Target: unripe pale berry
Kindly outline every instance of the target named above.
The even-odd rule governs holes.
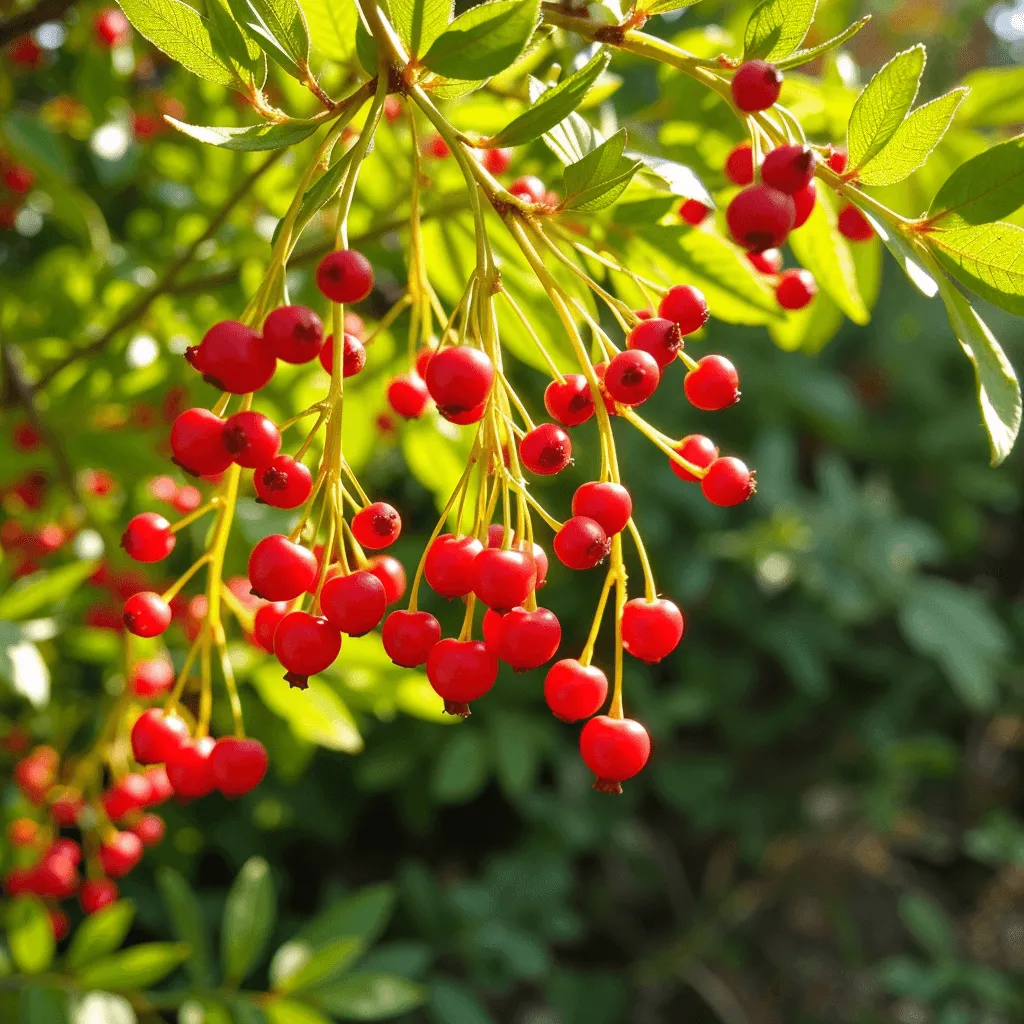
[[[562,427],[552,423],[542,423],[527,433],[519,443],[519,453],[525,467],[532,472],[539,475],[553,475],[559,473],[570,464],[572,452],[572,445],[569,435]]]
[[[317,268],[316,275],[317,287],[326,298],[335,303],[356,303],[366,298],[372,290],[374,278],[372,265],[363,254],[355,250],[336,250],[323,257]]]
[[[608,681],[604,672],[593,666],[584,666],[576,659],[563,659],[551,666],[545,678],[544,691],[545,699],[553,714],[561,720],[570,722],[589,717],[597,712],[607,699]]]
[[[788,310],[798,310],[807,306],[815,296],[818,290],[816,282],[812,274],[804,269],[789,269],[782,274],[776,286],[776,298],[781,307]]]
[[[742,64],[733,77],[731,84],[731,90],[734,101],[739,110],[746,112],[757,112],[769,108],[778,100],[784,76],[774,65],[762,60],[751,60]]]
[[[156,513],[148,512],[137,515],[130,520],[121,539],[121,546],[129,556],[136,561],[147,563],[157,562],[168,556],[175,546],[175,537],[171,530],[171,524],[162,516]]]
[[[596,776],[594,788],[602,792],[621,793],[621,782],[633,777],[645,766],[650,755],[650,738],[644,727],[634,720],[599,716],[589,720],[581,731],[580,741],[581,756],[587,766]]]
[[[665,599],[660,599],[650,602],[640,598],[626,602],[623,610],[621,624],[623,645],[628,652],[645,662],[651,663],[658,662],[672,652],[681,640],[684,630],[684,620],[681,612],[675,604]]]
[[[577,426],[589,420],[594,415],[594,403],[591,388],[585,376],[581,374],[565,374],[562,382],[552,381],[545,390],[544,399],[545,408],[552,418],[565,426]]]
[[[754,475],[741,460],[731,457],[724,457],[716,460],[711,466],[701,482],[702,492],[707,500],[716,505],[726,507],[739,504],[748,499],[756,490]]]
[[[732,362],[720,355],[708,355],[699,360],[696,367],[688,372],[684,380],[684,391],[691,404],[702,411],[717,411],[728,407],[736,403],[740,396],[738,374]]]
[[[595,520],[582,516],[574,516],[567,520],[555,535],[553,545],[555,553],[559,560],[570,569],[583,570],[592,568],[605,559],[611,548],[611,542],[605,530]]]
[[[676,452],[694,466],[701,469],[707,469],[718,457],[718,448],[710,439],[702,435],[689,435],[681,439],[680,443],[675,448]],[[699,482],[699,478],[688,470],[674,461],[670,460],[671,469],[680,479],[689,482]]]

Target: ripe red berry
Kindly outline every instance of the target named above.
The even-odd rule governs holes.
[[[488,356],[481,350],[467,346],[458,346],[440,350],[433,355],[428,364],[425,378],[428,390],[442,414],[449,419],[474,412],[486,401],[494,381],[494,368]],[[480,407],[480,417],[484,411]]]
[[[749,262],[760,272],[767,275],[776,275],[782,270],[783,262],[783,256],[780,250],[772,248],[759,253],[747,252],[746,256]]]
[[[158,814],[148,813],[142,816],[130,829],[136,835],[145,847],[157,845],[163,840],[166,831],[164,821]]]
[[[281,443],[280,433],[276,425],[265,415],[252,411],[242,411],[228,418],[224,425],[223,442],[224,446],[236,463],[243,468],[255,469],[266,466],[277,456]]]
[[[791,269],[784,272],[776,286],[776,298],[781,307],[788,310],[798,310],[807,306],[817,294],[818,289],[813,275],[805,269]]]
[[[604,672],[593,666],[584,666],[576,659],[563,659],[551,666],[546,675],[544,687],[545,700],[555,716],[564,721],[573,722],[594,715],[606,701],[608,690],[608,682]]]
[[[843,174],[846,169],[848,161],[848,155],[846,150],[839,148],[834,148],[827,161],[829,167],[837,174]]]
[[[164,632],[170,623],[172,616],[171,609],[158,594],[148,591],[137,593],[128,598],[123,609],[123,621],[127,630],[134,635],[142,637],[154,637]]]
[[[621,624],[623,647],[640,660],[650,663],[658,662],[672,652],[680,642],[684,631],[684,620],[681,612],[675,604],[665,599],[659,599],[652,602],[639,598],[627,602],[623,609]]]
[[[99,852],[99,863],[106,874],[113,878],[119,878],[129,873],[137,864],[142,857],[143,847],[140,839],[133,832],[118,832],[101,845]]]
[[[599,716],[589,720],[584,726],[580,738],[580,751],[585,764],[596,776],[594,788],[601,792],[618,793],[622,791],[620,783],[636,775],[646,764],[650,754],[650,738],[643,726],[631,719],[618,719],[607,716]]]
[[[94,21],[94,28],[97,38],[104,46],[111,47],[117,46],[127,41],[131,33],[130,24],[127,18],[119,8],[107,8],[97,14]]]
[[[874,229],[870,223],[857,207],[852,204],[846,204],[838,213],[838,228],[841,234],[850,241],[861,242],[870,240],[875,234]]]
[[[441,631],[439,621],[432,615],[423,611],[397,610],[390,614],[384,622],[382,633],[382,646],[395,665],[408,668],[416,667],[425,663],[432,649],[441,639]]]
[[[502,611],[506,611],[525,602],[536,586],[537,566],[532,554],[519,550],[488,547],[479,552],[472,564],[473,590],[479,600],[489,607]]]
[[[139,660],[132,666],[131,675],[131,684],[133,692],[138,696],[147,699],[162,693],[171,688],[175,679],[173,666],[167,658],[163,657]]]
[[[79,815],[85,807],[85,803],[77,793],[68,791],[52,802],[50,809],[54,822],[61,827],[73,827],[77,825],[77,820]]]
[[[304,364],[319,356],[323,341],[323,326],[318,314],[304,306],[284,306],[274,310],[266,317],[263,327],[264,338],[276,358],[291,364]]]
[[[627,348],[632,351],[644,351],[654,358],[660,368],[664,368],[674,361],[683,347],[682,335],[689,332],[681,329],[679,324],[670,319],[659,316],[643,320],[632,329],[627,338]],[[706,304],[704,318],[706,320]]]
[[[543,182],[535,176],[522,176],[514,181],[509,187],[509,192],[513,195],[525,202],[535,204],[542,204],[547,196],[547,189]]]
[[[600,524],[594,520],[583,516],[574,516],[567,520],[555,535],[553,545],[555,553],[559,560],[570,569],[583,570],[592,568],[605,559],[611,548],[611,542],[606,532]]]
[[[622,484],[607,482],[586,482],[576,490],[572,500],[572,512],[574,516],[582,516],[596,521],[605,531],[608,536],[612,536],[622,531],[627,524],[632,513],[632,500],[629,492]]]
[[[252,638],[258,646],[269,653],[273,653],[273,638],[278,624],[290,610],[290,604],[286,601],[278,601],[262,605],[255,613]]]
[[[709,315],[707,302],[702,292],[695,287],[687,285],[678,285],[672,287],[659,303],[658,317],[675,323],[683,336],[693,333],[705,324]]]
[[[724,457],[716,460],[711,466],[701,482],[702,494],[713,504],[725,507],[736,505],[748,499],[756,490],[754,475],[741,460],[731,457]]]
[[[263,467],[256,470],[254,474],[254,483],[259,499],[273,507],[285,509],[295,508],[307,500],[312,490],[312,476],[307,466],[288,455],[278,455]]]
[[[735,404],[740,398],[738,374],[732,362],[721,355],[709,355],[701,358],[694,369],[690,370],[684,379],[684,391],[691,404],[698,409],[705,411],[717,411]]]
[[[274,636],[275,655],[286,670],[285,678],[293,687],[304,688],[308,685],[308,677],[323,671],[333,664],[340,651],[342,640],[341,632],[324,616],[317,616],[301,611],[293,611],[284,617],[278,626]]]
[[[130,812],[137,810],[146,805],[150,796],[150,786],[146,778],[141,773],[128,773],[115,783],[104,796],[103,805],[107,816],[113,821],[118,820]]]
[[[17,785],[32,803],[43,803],[47,791],[56,779],[60,759],[58,753],[51,747],[43,746],[36,748],[16,765],[14,775]]]
[[[739,110],[746,112],[755,112],[764,110],[772,106],[778,100],[784,76],[775,66],[762,60],[751,60],[742,64],[733,77],[731,84],[731,90],[734,101]]]
[[[343,337],[343,362],[342,373],[344,378],[349,378],[361,372],[365,366],[366,360],[366,350],[361,340],[351,333],[346,332]],[[333,335],[328,335],[319,353],[319,360],[324,370],[330,375],[333,371],[333,358],[334,340]]]
[[[258,740],[246,738],[222,737],[217,740],[210,757],[210,763],[214,784],[225,797],[234,798],[248,793],[260,783],[266,774],[268,759],[265,747]]]
[[[762,180],[764,184],[791,195],[805,188],[813,179],[816,159],[814,151],[807,145],[782,145],[766,153],[761,169]]]
[[[222,472],[232,464],[232,455],[227,449],[225,441],[225,421],[205,408],[191,408],[180,413],[173,422],[170,437],[170,445],[174,462],[184,470],[194,475],[212,475]]]
[[[357,512],[351,522],[352,533],[360,545],[371,550],[377,550],[391,545],[401,533],[402,524],[400,515],[391,505],[384,502],[376,502]]]
[[[525,467],[536,475],[553,475],[559,473],[568,466],[571,460],[572,446],[568,433],[559,425],[552,423],[542,423],[527,433],[519,443],[519,453]]]
[[[424,380],[416,373],[398,374],[388,383],[387,398],[390,406],[397,414],[409,419],[415,419],[422,415],[431,399]]]
[[[483,642],[470,640],[463,641],[452,638],[439,640],[431,649],[426,662],[426,674],[432,688],[444,701],[444,709],[448,714],[466,717],[470,714],[468,703],[488,693],[497,678],[498,668],[497,658]]]
[[[446,159],[450,154],[450,149],[447,143],[440,135],[435,133],[428,138],[424,147],[425,153],[430,156],[436,159]]]
[[[405,592],[407,584],[407,579],[404,567],[400,561],[391,555],[381,554],[367,560],[366,569],[378,578],[384,587],[386,599],[389,605],[401,599]]]
[[[216,742],[209,736],[203,736],[182,746],[173,761],[167,764],[167,774],[176,796],[184,801],[203,797],[212,792],[215,786],[211,767],[211,757]]]
[[[710,439],[702,435],[688,435],[675,447],[675,451],[695,467],[706,469],[718,458],[718,448]],[[670,460],[671,469],[680,479],[689,482],[698,482],[700,478],[696,476],[674,461]]]
[[[761,184],[746,188],[735,196],[727,208],[726,219],[733,238],[739,245],[751,251],[759,252],[780,246],[793,228],[796,217],[794,198],[768,186]]]
[[[710,212],[709,208],[699,201],[694,199],[688,199],[681,206],[679,210],[680,215],[684,221],[692,226],[696,226],[703,222]]]
[[[485,613],[482,620],[482,630],[484,641],[491,651],[496,652],[501,622],[504,616],[502,613],[489,608]]]
[[[55,941],[59,943],[65,939],[70,931],[70,921],[66,914],[55,908],[48,908],[47,912],[49,917],[50,925]]]
[[[316,580],[317,570],[317,559],[312,552],[282,535],[271,535],[258,542],[251,553],[248,564],[248,575],[253,593],[269,601],[290,601],[311,588]]]
[[[534,542],[532,546],[532,555],[536,570],[536,580],[535,589],[540,589],[545,583],[549,566],[546,552],[540,544]],[[490,524],[487,533],[487,548],[501,548],[504,536],[504,526],[500,523]],[[525,550],[525,542],[513,536],[513,548],[520,550]]]
[[[134,758],[140,764],[163,764],[174,759],[182,747],[189,739],[188,727],[183,719],[175,715],[167,715],[159,708],[150,708],[142,713],[134,724],[131,733],[131,745]]]
[[[108,878],[97,878],[84,881],[79,892],[79,901],[83,911],[87,916],[95,913],[117,900],[118,896],[118,886]]]
[[[482,162],[485,169],[492,175],[497,175],[505,173],[510,165],[513,152],[511,148],[495,148],[485,150],[483,155]]]
[[[728,179],[733,183],[741,186],[750,185],[753,181],[754,174],[753,167],[753,156],[751,144],[747,142],[737,145],[730,151],[725,164],[725,172]]]
[[[801,227],[811,215],[816,202],[816,184],[812,181],[808,185],[794,193],[792,197],[794,202],[794,229]]]
[[[356,303],[366,298],[372,290],[374,279],[373,269],[369,260],[361,253],[355,250],[334,250],[324,256],[317,267],[316,276],[317,287],[326,298],[335,303]]]
[[[615,402],[628,406],[636,406],[642,404],[656,391],[661,379],[661,371],[655,358],[647,352],[640,349],[618,353],[609,363],[604,374],[604,386],[608,394]]]
[[[499,658],[519,672],[537,668],[549,661],[555,654],[561,641],[561,627],[558,619],[549,609],[540,608],[531,612],[519,606],[511,610],[501,618],[493,645],[493,649]]]
[[[19,195],[23,195],[29,192],[35,183],[35,175],[29,168],[19,165],[13,165],[4,170],[3,180],[9,191]]]
[[[137,515],[130,520],[121,538],[121,546],[131,559],[145,563],[151,563],[159,561],[168,556],[175,546],[175,537],[171,530],[171,524],[162,516],[156,513],[148,512]]]
[[[581,374],[565,374],[563,383],[552,381],[545,390],[544,399],[545,408],[552,418],[565,426],[577,426],[589,420],[594,413],[594,403],[591,388],[585,376]]]
[[[452,534],[442,534],[432,542],[427,552],[424,564],[424,577],[433,590],[442,596],[450,599],[465,596],[473,590],[473,562],[483,548],[481,541],[472,536],[456,536]]]
[[[237,321],[223,321],[213,325],[206,333],[199,346],[186,350],[186,358],[193,367],[203,374],[204,379],[221,390],[234,394],[245,394],[259,390],[272,379],[276,366],[276,356],[261,334]]]
[[[346,575],[335,576],[327,580],[321,592],[320,601],[321,611],[338,630],[351,636],[361,636],[368,633],[380,623],[386,612],[387,600],[384,585],[377,577],[367,570],[359,570]]]

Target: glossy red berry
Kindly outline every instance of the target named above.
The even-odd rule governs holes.
[[[199,346],[186,350],[186,357],[190,364],[202,374],[205,380],[222,390],[234,394],[245,394],[259,390],[272,379],[276,366],[276,357],[261,334],[237,321],[222,321],[212,326],[206,333]]]
[[[316,276],[317,287],[326,298],[335,303],[356,303],[366,298],[372,290],[374,279],[373,269],[369,260],[361,253],[355,250],[334,250],[324,256],[317,267]]]
[[[675,451],[692,465],[701,469],[707,469],[718,457],[718,448],[710,439],[702,435],[688,435],[675,447]],[[689,482],[699,482],[699,478],[688,470],[674,461],[670,460],[671,469],[680,479]]]
[[[552,418],[565,426],[577,426],[589,420],[594,415],[594,404],[592,392],[586,377],[581,374],[565,374],[562,382],[552,381],[545,390],[544,399],[545,408]]]
[[[157,845],[163,840],[166,830],[164,821],[158,814],[148,813],[142,816],[130,829],[136,835],[145,847]]]
[[[482,406],[489,394],[494,380],[494,368],[488,356],[481,350],[467,346],[459,346],[438,350],[429,361],[426,371],[426,384],[429,392],[442,414],[449,419],[474,412],[479,408],[481,417],[483,412]]]
[[[754,175],[752,147],[750,143],[741,143],[731,150],[726,160],[725,171],[727,178],[734,184],[743,186],[752,184]]]
[[[164,765],[158,765],[147,770],[144,774],[150,789],[150,795],[146,805],[153,806],[166,802],[175,794]]]
[[[79,901],[83,911],[87,915],[94,914],[117,900],[118,896],[118,886],[108,878],[99,878],[97,879],[89,879],[83,882],[79,892]]]
[[[243,468],[256,469],[268,465],[278,454],[281,443],[280,433],[276,425],[265,415],[252,411],[243,411],[231,416],[224,424],[223,445],[236,463]]]
[[[807,145],[784,145],[775,148],[767,153],[762,164],[761,173],[763,183],[793,196],[813,181],[816,158],[813,150]]]
[[[755,112],[764,110],[772,106],[778,100],[784,76],[774,65],[762,60],[750,60],[741,65],[734,75],[731,84],[731,90],[734,101],[739,110],[746,112]]]
[[[265,776],[268,764],[266,748],[257,740],[248,738],[222,737],[217,740],[210,757],[210,765],[215,786],[225,797],[232,798],[242,796],[256,787]]]
[[[640,597],[626,603],[623,609],[621,624],[623,646],[632,655],[647,663],[654,663],[663,659],[678,646],[684,631],[684,621],[682,613],[674,603],[664,599],[649,602]]]
[[[839,148],[834,148],[827,161],[829,168],[839,175],[845,172],[848,162],[848,155],[846,150]]]
[[[511,610],[501,618],[497,631],[493,648],[498,657],[519,672],[537,668],[549,661],[555,654],[561,641],[561,627],[558,619],[550,610],[542,608],[531,611],[518,607]]]
[[[748,499],[756,490],[754,475],[741,460],[731,457],[724,457],[716,460],[711,466],[701,482],[702,492],[706,499],[716,505],[726,507],[739,504]]]
[[[777,275],[783,268],[783,256],[780,250],[772,248],[759,253],[747,251],[746,256],[749,262],[760,272],[767,275]]]
[[[538,475],[553,475],[559,473],[568,466],[571,460],[572,448],[571,440],[567,432],[559,425],[552,423],[542,423],[527,433],[519,443],[519,454],[525,467],[530,471]]]
[[[349,378],[361,372],[365,366],[366,360],[366,350],[361,340],[351,333],[345,332],[343,339],[343,378]],[[334,344],[333,335],[328,335],[319,353],[319,360],[324,370],[330,375],[333,371],[333,362]]]
[[[694,286],[686,285],[678,285],[672,287],[661,300],[658,310],[658,317],[676,323],[682,336],[688,335],[696,331],[706,323],[709,315],[707,302],[702,292]]]
[[[215,787],[211,765],[211,757],[216,742],[209,736],[205,736],[184,744],[174,759],[167,764],[168,778],[178,798],[184,800],[200,798],[212,792]]]
[[[430,397],[425,381],[416,373],[398,374],[388,383],[387,397],[390,407],[399,415],[409,419],[414,419],[421,416],[429,403]]]
[[[128,813],[146,806],[150,795],[150,787],[146,778],[140,773],[128,773],[110,787],[103,799],[104,810],[111,821],[117,821]]]
[[[874,229],[870,223],[857,207],[852,204],[846,204],[838,213],[838,228],[841,234],[850,241],[861,242],[870,240],[875,234]]]
[[[366,570],[358,570],[346,575],[334,576],[326,582],[321,592],[320,601],[321,611],[338,630],[351,636],[361,636],[371,631],[383,620],[386,611],[387,599],[383,583],[373,574]]]
[[[508,169],[510,165],[513,152],[511,148],[492,148],[484,151],[482,159],[482,163],[485,169],[492,175],[497,175],[505,173]]]
[[[816,184],[812,181],[811,183],[794,193],[792,197],[794,202],[794,229],[801,227],[809,218],[814,208],[816,201]]]
[[[456,536],[452,534],[442,534],[432,542],[427,552],[424,564],[424,577],[433,590],[445,598],[463,597],[473,590],[473,562],[483,548],[481,541],[473,536]]]
[[[27,167],[19,165],[11,165],[3,172],[3,181],[9,191],[19,195],[24,195],[31,190],[36,180],[33,172]]]
[[[534,542],[532,546],[532,555],[536,569],[536,582],[535,589],[540,589],[545,583],[548,570],[548,558],[546,552],[540,544]],[[500,523],[490,524],[487,533],[487,548],[501,548],[504,536],[504,526]],[[513,548],[520,550],[525,550],[525,542],[513,536]]]
[[[559,560],[570,569],[583,570],[592,568],[605,559],[611,548],[611,542],[606,532],[600,524],[594,520],[583,516],[574,516],[567,520],[555,535],[553,545],[555,553]]]
[[[747,187],[735,196],[727,208],[726,218],[729,229],[735,242],[750,251],[759,252],[780,246],[793,228],[796,218],[796,209],[794,198],[763,184]]]
[[[147,563],[157,562],[168,556],[175,546],[175,537],[171,530],[171,524],[162,516],[156,513],[148,512],[137,515],[130,520],[121,538],[121,545],[130,558],[136,561]]]
[[[110,47],[118,46],[129,40],[131,33],[130,23],[127,18],[119,8],[107,8],[97,14],[94,21],[94,30],[98,40],[105,46]]]
[[[342,639],[340,631],[325,616],[316,616],[303,611],[293,611],[283,618],[277,628],[274,638],[275,655],[286,670],[286,679],[293,687],[304,688],[308,685],[308,677],[323,671],[333,664],[341,649]]]
[[[450,156],[450,149],[447,143],[440,135],[435,133],[428,138],[424,146],[424,150],[425,154],[436,159],[444,159]]]
[[[254,616],[254,624],[252,638],[258,646],[269,653],[273,653],[273,639],[277,626],[290,609],[290,603],[285,600],[265,604],[258,608]]]
[[[194,475],[210,475],[225,471],[232,463],[232,455],[227,449],[225,441],[225,421],[205,408],[193,408],[184,411],[176,417],[171,429],[170,444],[174,462],[184,470]]]
[[[275,508],[289,509],[299,506],[309,498],[312,490],[312,475],[307,466],[288,455],[278,455],[263,467],[256,470],[254,474],[254,484],[259,499]]]
[[[580,738],[580,751],[585,764],[596,776],[594,788],[602,792],[621,793],[621,782],[633,777],[642,770],[650,756],[650,738],[644,727],[634,720],[599,716],[589,720],[584,726]]]
[[[380,549],[391,545],[401,533],[402,523],[400,515],[394,507],[384,502],[376,502],[359,511],[352,519],[351,526],[354,537],[362,547],[372,550]]]
[[[583,483],[576,491],[572,500],[572,512],[574,516],[582,516],[593,520],[601,526],[609,537],[621,532],[627,524],[632,514],[632,501],[629,491],[622,485],[611,481],[599,482],[592,482]]]
[[[378,578],[384,587],[387,604],[392,604],[401,599],[405,592],[407,584],[407,578],[405,569],[401,562],[393,556],[386,554],[380,554],[367,560],[366,569]]]
[[[509,187],[509,192],[513,195],[525,202],[535,204],[543,203],[547,194],[547,189],[543,182],[537,176],[522,176],[514,181]]]
[[[488,692],[496,681],[498,670],[498,659],[483,642],[470,640],[463,641],[451,638],[438,641],[430,650],[426,663],[426,674],[432,688],[444,701],[444,708],[447,713],[464,717],[470,714],[468,704]]]
[[[134,594],[128,598],[123,609],[123,621],[127,630],[134,635],[142,637],[154,637],[163,633],[171,622],[172,614],[169,606],[157,593],[147,591]]]
[[[163,764],[174,759],[184,744],[188,742],[189,736],[188,727],[183,719],[175,715],[167,715],[159,708],[150,708],[142,713],[134,724],[131,733],[131,743],[133,756],[140,765]]]
[[[608,681],[604,672],[593,666],[584,666],[576,659],[563,659],[551,666],[546,675],[544,687],[545,700],[555,716],[564,721],[573,722],[595,715],[607,698]]]
[[[638,406],[652,396],[660,383],[661,371],[654,357],[642,349],[618,353],[607,366],[604,376],[604,386],[611,399],[617,403],[628,406]]]
[[[659,367],[664,368],[674,361],[683,347],[682,334],[690,332],[681,330],[679,324],[670,319],[659,316],[643,320],[632,329],[627,337],[627,348],[632,351],[644,351],[653,357]],[[706,304],[704,318],[706,320]]]
[[[709,208],[698,200],[692,199],[687,199],[680,207],[679,211],[680,215],[685,222],[692,226],[696,226],[702,223],[707,217],[710,212]]]
[[[781,307],[788,310],[798,310],[807,306],[817,294],[817,284],[812,274],[804,269],[789,269],[782,274],[776,286],[776,298]]]
[[[532,554],[520,550],[493,548],[488,547],[479,552],[474,560],[472,568],[473,590],[479,600],[489,607],[503,612],[523,604],[536,587],[537,565]]]
[[[717,411],[735,404],[740,398],[738,374],[732,362],[721,355],[708,355],[699,360],[696,367],[688,372],[684,380],[684,391],[691,404],[698,409],[705,411]]]
[[[485,643],[492,652],[496,652],[501,623],[504,614],[489,608],[485,613],[482,620],[482,632]]]
[[[248,575],[253,593],[269,601],[290,601],[311,588],[316,580],[317,570],[317,559],[312,552],[282,535],[271,535],[258,542],[251,553],[248,565]]]
[[[323,341],[323,325],[321,319],[314,311],[303,306],[284,306],[272,311],[264,321],[263,335],[275,357],[290,364],[304,364],[319,356]]]
[[[78,817],[85,808],[85,803],[77,792],[67,791],[52,802],[50,809],[54,822],[61,827],[72,827],[77,825]]]
[[[118,832],[101,845],[99,852],[99,863],[106,874],[112,878],[119,878],[129,873],[137,864],[142,857],[143,847],[140,839],[132,832]]]
[[[441,631],[439,622],[434,616],[424,611],[396,610],[391,613],[384,622],[382,633],[382,645],[394,664],[408,668],[416,667],[425,663],[432,649],[441,640]]]

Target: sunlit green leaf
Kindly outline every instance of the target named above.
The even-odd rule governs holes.
[[[303,0],[302,7],[307,19],[313,45],[325,56],[337,61],[349,61],[353,55],[355,48],[356,27],[359,19],[357,6],[355,0]]]
[[[762,59],[773,63],[791,55],[804,39],[813,20],[817,6],[817,0],[762,0],[750,15],[744,34],[744,60]]]
[[[937,192],[928,211],[929,225],[945,228],[989,223],[1005,218],[1024,205],[1024,135],[996,145],[972,158],[955,170]]]
[[[1018,315],[1024,315],[1024,228],[1009,223],[998,222],[989,224],[970,225],[929,232],[926,237],[942,263],[953,277],[970,289],[998,306]]]
[[[95,571],[96,562],[76,561],[52,570],[36,573],[15,583],[0,598],[0,619],[15,620],[26,619],[66,599]]]
[[[388,8],[392,23],[413,57],[418,57],[428,52],[436,39],[444,32],[452,18],[453,6],[452,0],[389,0]],[[467,77],[461,74],[457,77]]]
[[[130,901],[120,900],[85,918],[75,931],[66,957],[69,968],[78,968],[89,962],[113,952],[119,948],[127,935],[134,917],[134,906]]]
[[[238,982],[245,978],[256,965],[262,956],[273,929],[276,916],[276,896],[269,866],[261,857],[252,857],[243,865],[229,891],[224,911],[221,936],[221,961],[225,976],[229,981]]]
[[[6,914],[7,943],[16,966],[26,974],[36,974],[46,970],[54,956],[55,942],[48,912],[42,901],[37,896],[23,895],[15,898],[7,907]]]
[[[76,981],[83,989],[130,990],[146,988],[161,981],[183,963],[189,954],[189,947],[183,944],[154,942],[132,946],[118,953],[86,963],[76,971]]]
[[[536,27],[539,17],[539,0],[490,0],[468,10],[457,18],[433,43],[421,61],[430,70],[445,77],[466,80],[486,79],[509,67],[524,51]]]
[[[377,1021],[391,1019],[414,1009],[423,1003],[426,993],[424,988],[398,976],[367,972],[355,972],[338,981],[322,986],[310,993],[311,998],[333,1016],[343,1020]]]
[[[168,122],[180,132],[201,142],[225,149],[244,151],[266,151],[289,147],[311,136],[324,122],[313,120],[289,120],[281,123],[259,124],[239,128],[191,125],[167,116]]]

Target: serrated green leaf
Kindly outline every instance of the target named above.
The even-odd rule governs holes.
[[[880,69],[860,94],[852,111],[847,132],[848,167],[851,172],[861,167],[887,144],[904,120],[915,100],[925,62],[925,48],[918,45],[898,54]]]
[[[51,570],[37,573],[18,581],[0,596],[0,619],[16,621],[28,618],[71,596],[76,590],[95,570],[98,563],[93,561],[85,562],[78,561]]]
[[[244,22],[267,52],[269,56],[296,78],[302,80],[307,73],[310,48],[309,32],[302,9],[296,0],[242,0],[253,16]]]
[[[185,961],[189,954],[189,948],[186,944],[157,942],[134,946],[113,955],[98,959],[79,968],[75,973],[76,982],[84,989],[119,990],[143,989],[161,981]]]
[[[545,90],[529,109],[514,119],[489,141],[488,146],[496,148],[521,145],[539,137],[560,123],[579,106],[588,91],[607,67],[611,56],[603,47],[586,65],[551,88]]]
[[[866,15],[858,21],[849,26],[846,30],[823,42],[807,48],[798,50],[787,57],[775,62],[777,68],[783,71],[798,67],[811,61],[840,46],[858,33],[870,21],[871,15]]]
[[[210,21],[212,35],[239,78],[243,80],[251,80],[255,88],[262,89],[267,77],[266,55],[258,44],[242,27],[235,19],[227,0],[207,0],[206,5],[207,15]]]
[[[1024,228],[1009,223],[998,222],[990,224],[972,225],[929,232],[926,238],[949,273],[966,287],[1009,312],[1024,316]]]
[[[616,172],[612,177],[597,183],[566,199],[563,208],[583,212],[595,212],[611,206],[624,192],[641,166],[640,162],[632,162],[623,157]]]
[[[745,29],[743,60],[761,59],[771,62],[775,62],[791,55],[805,38],[815,15],[818,0],[763,0],[750,15]]]
[[[960,118],[965,125],[981,128],[1017,125],[1024,122],[1024,67],[1018,66],[979,69],[968,73],[961,83],[971,91],[960,109]]]
[[[409,51],[410,56],[417,58],[428,52],[436,39],[444,32],[452,18],[453,6],[452,0],[389,0],[388,7],[391,22]]]
[[[312,678],[307,689],[303,691],[292,689],[282,684],[280,673],[270,665],[256,673],[253,679],[263,702],[273,711],[287,721],[296,737],[329,749],[355,753],[363,749],[363,741],[351,712],[337,692],[321,679]]]
[[[218,84],[244,90],[244,84],[232,68],[226,54],[211,32],[211,23],[193,8],[180,0],[119,0],[121,8],[134,28],[144,37],[195,75]]]
[[[229,891],[223,915],[221,939],[221,961],[226,980],[236,983],[244,979],[260,960],[273,929],[276,916],[276,896],[269,866],[261,857],[252,857],[243,865]]]
[[[359,20],[358,10],[355,0],[303,0],[302,6],[307,20],[313,45],[325,56],[335,61],[348,62],[355,52],[356,27]]]
[[[380,973],[363,971],[353,973],[329,985],[321,986],[308,994],[315,1002],[333,1016],[345,1020],[373,1021],[390,1019],[412,1010],[421,1005],[426,997],[426,990],[402,977]]]
[[[564,166],[580,160],[604,141],[604,136],[579,114],[573,111],[558,124],[543,134],[543,141]],[[536,102],[544,92],[544,86],[534,78],[529,80],[531,102]]]
[[[294,119],[274,124],[259,124],[240,128],[192,125],[168,116],[166,120],[177,130],[198,141],[224,149],[249,152],[254,151],[267,151],[289,147],[307,138],[323,125],[323,120],[300,120]]]
[[[421,61],[430,70],[444,77],[468,81],[489,78],[511,66],[524,51],[539,21],[539,0],[490,0],[467,11],[454,20],[436,40]]]
[[[1005,218],[1024,205],[1024,135],[994,146],[972,158],[956,169],[939,189],[930,206],[927,217],[930,226],[946,228],[989,223]]]
[[[920,106],[909,115],[898,128],[888,143],[873,157],[861,167],[857,174],[858,180],[865,185],[882,186],[894,184],[902,180],[922,166],[948,129],[967,90],[959,88]]]
[[[23,895],[15,898],[7,908],[6,917],[7,943],[15,964],[24,974],[36,974],[45,971],[52,961],[55,949],[55,940],[48,912],[45,905],[37,896]]]
[[[626,129],[621,129],[612,136],[585,156],[564,168],[563,177],[567,195],[575,194],[596,183],[610,178],[615,172],[623,153],[627,140]]]
[[[119,948],[127,935],[134,917],[135,907],[130,901],[120,900],[85,918],[74,933],[66,956],[67,966],[76,969],[97,958],[111,953]]]
[[[64,991],[54,988],[30,987],[22,990],[18,1004],[18,1024],[68,1024],[68,994]]]
[[[185,964],[185,969],[194,984],[201,987],[210,987],[213,983],[210,941],[199,898],[187,881],[178,871],[162,865],[157,871],[156,879],[161,898],[171,923],[173,936],[190,947],[190,954]]]

